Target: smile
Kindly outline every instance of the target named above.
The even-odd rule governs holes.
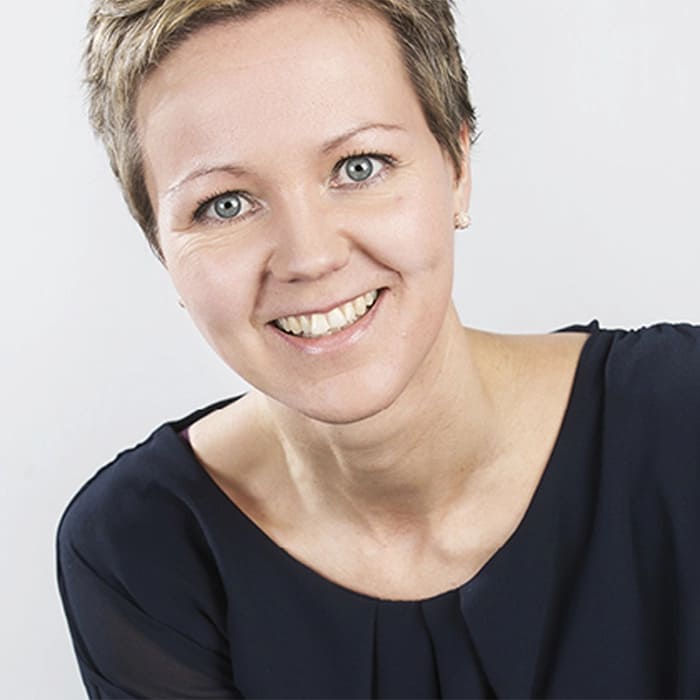
[[[365,315],[372,308],[378,297],[378,289],[360,296],[355,299],[333,309],[326,313],[316,313],[307,315],[291,316],[275,320],[274,324],[283,331],[291,335],[309,338],[316,338],[331,335],[340,331],[355,323]]]

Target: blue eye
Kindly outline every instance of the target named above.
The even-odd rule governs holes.
[[[375,170],[373,159],[367,156],[360,156],[349,158],[344,165],[345,174],[354,182],[362,182],[371,178]]]
[[[233,193],[227,193],[216,198],[212,203],[213,209],[217,216],[224,219],[230,219],[239,215],[243,209],[242,199],[240,195]]]
[[[373,153],[360,153],[341,159],[335,166],[333,172],[333,185],[341,189],[345,188],[350,190],[368,187],[384,179],[398,163],[394,157],[387,154]]]
[[[242,221],[256,208],[247,195],[241,192],[229,191],[208,198],[199,203],[197,208],[193,215],[193,220],[198,222],[221,223],[237,221]]]

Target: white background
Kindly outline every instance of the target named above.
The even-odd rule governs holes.
[[[244,387],[207,347],[177,305],[166,277],[126,213],[103,154],[88,130],[80,85],[79,56],[88,0],[14,4],[3,20],[1,32],[3,242],[1,252],[0,296],[3,322],[1,444],[5,476],[0,505],[2,620],[0,693],[11,698],[79,698],[83,695],[55,585],[53,542],[58,517],[70,497],[98,467],[161,423]],[[688,0],[458,0],[462,38],[483,133],[474,154],[473,228],[459,234],[455,296],[465,324],[505,332],[541,332],[598,318],[604,327],[635,327],[661,320],[700,322],[698,191],[700,179],[699,3]]]

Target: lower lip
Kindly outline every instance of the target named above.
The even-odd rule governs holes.
[[[378,297],[369,311],[361,318],[352,324],[335,333],[314,338],[292,335],[284,332],[273,323],[268,324],[275,334],[294,347],[310,354],[319,354],[333,351],[356,344],[366,333],[383,300],[385,290],[380,290]]]

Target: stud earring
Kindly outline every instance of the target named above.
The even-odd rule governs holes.
[[[185,309],[185,306],[183,301],[181,300],[183,299],[178,298],[178,305],[181,309]]]
[[[471,216],[465,212],[461,212],[457,214],[456,213],[454,221],[455,228],[463,230],[469,228],[472,222]]]

